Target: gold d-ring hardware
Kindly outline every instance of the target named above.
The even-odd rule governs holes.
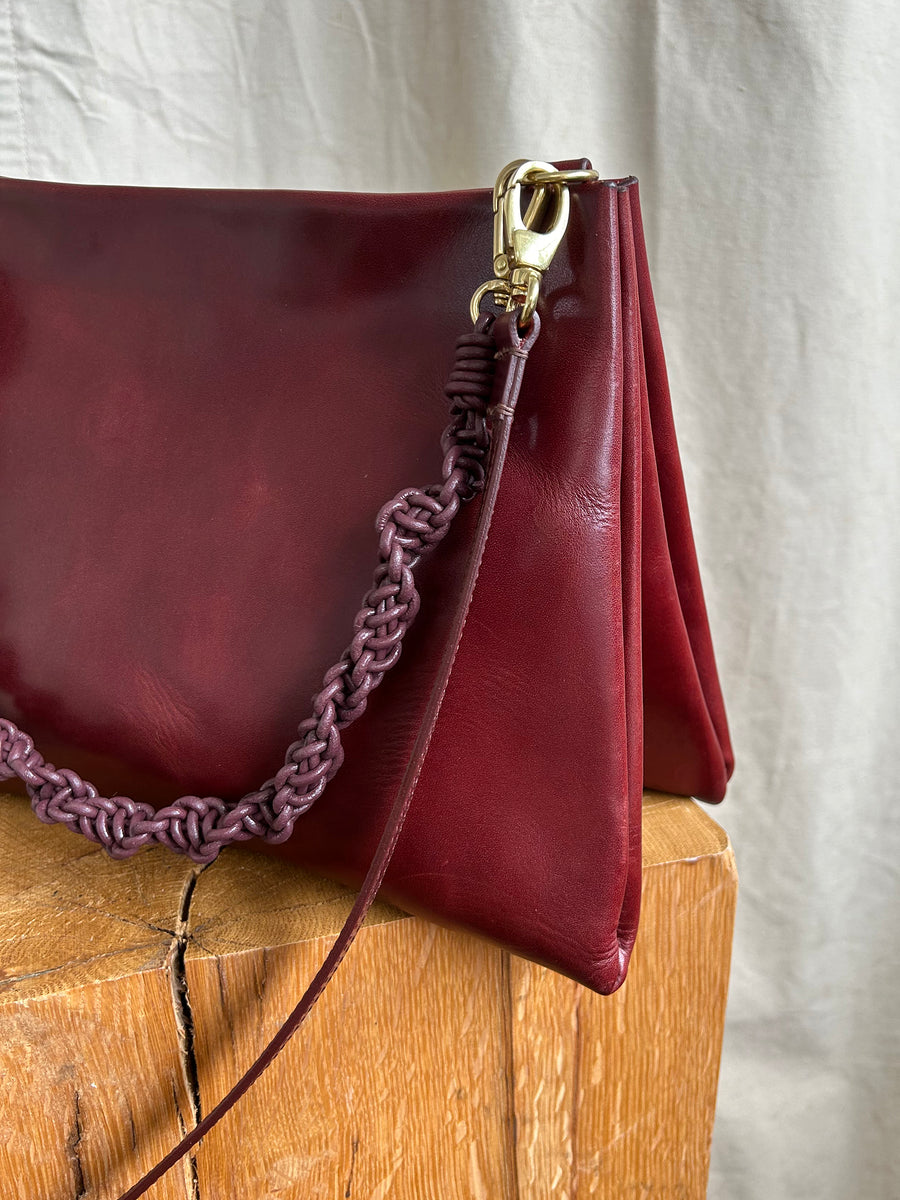
[[[481,301],[486,294],[493,293],[505,297],[507,312],[519,307],[517,320],[521,329],[530,323],[536,307],[543,273],[549,266],[565,234],[569,216],[568,187],[600,178],[596,171],[582,169],[567,171],[558,170],[551,164],[536,160],[515,160],[500,172],[493,191],[494,232],[493,237],[493,265],[495,277],[480,286],[473,295],[469,308],[473,321],[477,321]],[[522,213],[522,192],[527,186],[534,190],[526,213]]]

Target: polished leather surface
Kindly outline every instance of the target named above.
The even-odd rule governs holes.
[[[387,494],[433,477],[446,413],[441,387],[472,289],[484,278],[490,253],[490,193],[378,196],[89,187],[9,180],[0,184],[0,712],[26,727],[54,761],[75,768],[111,795],[121,792],[162,805],[184,791],[238,797],[274,773],[327,663],[339,654],[373,560],[371,517]],[[640,894],[641,648],[643,643],[644,778],[647,785],[719,800],[732,764],[692,543],[643,245],[636,181],[579,188],[567,238],[546,280],[541,342],[529,362],[489,547],[443,711],[384,890],[402,906],[485,935],[606,992],[621,983],[634,935]],[[424,605],[400,663],[345,738],[346,765],[279,852],[352,883],[363,878],[416,735],[477,513],[468,510],[420,576]]]

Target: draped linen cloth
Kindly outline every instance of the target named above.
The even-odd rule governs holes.
[[[562,159],[588,155],[605,177],[638,174],[680,442],[710,616],[738,759],[738,772],[720,818],[735,842],[742,882],[709,1195],[714,1200],[894,1200],[900,1193],[900,1026],[894,1012],[900,981],[900,786],[897,782],[900,453],[900,237],[896,206],[900,188],[900,9],[885,0],[635,0],[630,5],[601,0],[378,0],[118,0],[4,0],[0,5],[0,174],[81,182],[377,190],[426,190],[491,185],[500,166],[516,156]]]

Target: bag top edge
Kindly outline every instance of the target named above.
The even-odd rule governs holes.
[[[78,195],[107,195],[182,196],[186,198],[204,196],[211,198],[258,199],[262,196],[286,200],[301,198],[326,202],[339,199],[344,204],[355,201],[368,204],[392,204],[403,198],[420,202],[447,197],[483,196],[491,193],[491,188],[465,189],[449,189],[421,192],[407,191],[345,191],[314,189],[219,187],[91,182],[0,175],[0,190],[11,192],[57,192],[74,198]],[[599,180],[590,186],[627,190],[637,184],[637,176],[630,176]]]

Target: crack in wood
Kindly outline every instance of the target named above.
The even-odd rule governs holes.
[[[195,1159],[194,1155],[189,1153],[182,1160],[185,1176],[186,1200],[201,1200],[199,1189],[199,1182]],[[183,1139],[188,1131],[183,1117],[179,1100],[177,1087],[174,1078],[171,1082],[173,1096],[180,1134]]]
[[[176,918],[172,942],[166,959],[165,968],[169,979],[183,1082],[190,1109],[191,1128],[202,1120],[202,1111],[198,1072],[194,1043],[195,1031],[185,966],[186,947],[191,939],[189,931],[190,908],[197,881],[205,869],[205,865],[195,865],[185,881]],[[185,1156],[185,1171],[188,1200],[201,1200],[195,1154],[191,1153]],[[188,1124],[182,1111],[177,1089],[173,1083],[173,1091],[178,1119],[183,1135],[188,1132]]]
[[[358,1133],[352,1140],[352,1154],[350,1167],[346,1183],[344,1195],[345,1200],[351,1197],[352,1193],[352,1183],[360,1140]]]
[[[36,889],[28,889],[15,897],[24,904],[27,896],[27,904],[31,910],[46,909],[57,915],[60,911],[78,910],[119,923],[143,929],[174,935],[174,931],[140,918],[124,916],[92,903],[77,899],[67,892],[64,898],[60,898],[60,889],[54,889],[51,893],[51,899],[56,899],[59,903],[51,904],[38,898],[31,898],[28,893]]]
[[[76,1089],[74,1093],[74,1117],[73,1126],[67,1138],[67,1152],[71,1161],[74,1189],[74,1200],[82,1200],[87,1194],[86,1178],[80,1152],[80,1148],[84,1133],[80,1105],[81,1101],[80,1092]]]
[[[137,1151],[137,1136],[133,1110],[130,1101],[126,1101],[126,1106],[130,1132],[132,1149],[133,1151]]]
[[[226,1019],[232,1048],[236,1048],[235,1028],[228,996],[228,991],[225,977],[223,959],[219,956],[215,956],[218,985],[221,1006],[221,1010]]]
[[[571,1200],[577,1200],[579,1185],[578,1164],[579,1160],[577,1139],[579,1130],[578,1119],[580,1104],[582,1042],[583,1040],[581,1014],[581,991],[576,994],[574,1010],[574,1056],[568,1149],[571,1160],[570,1184],[571,1188]]]
[[[506,1110],[504,1119],[507,1131],[509,1172],[509,1200],[521,1200],[519,1169],[518,1125],[515,1098],[515,1078],[516,1066],[514,1050],[514,1034],[515,1008],[512,990],[512,974],[509,954],[504,952],[501,961],[501,992],[500,1025],[506,1061],[505,1068],[506,1093],[505,1098]]]
[[[95,955],[35,971],[5,977],[0,974],[0,992],[5,990],[20,982],[71,970],[73,966],[81,968],[105,959],[113,958],[119,955],[145,949],[155,949],[154,943],[140,943],[121,947]]]

